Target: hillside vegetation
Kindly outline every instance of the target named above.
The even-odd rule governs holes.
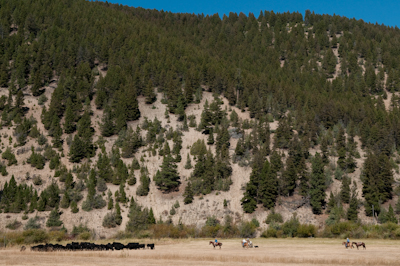
[[[21,230],[47,228],[95,237],[111,236],[119,231],[140,236],[164,235],[161,231],[175,232],[173,237],[192,236],[253,236],[265,229],[264,236],[308,236],[323,228],[326,236],[339,235],[345,231],[333,228],[347,220],[346,228],[353,231],[362,223],[396,223],[400,208],[398,180],[400,159],[400,29],[343,17],[317,14],[308,10],[304,14],[261,11],[259,16],[231,13],[222,17],[175,13],[88,1],[0,0],[0,98],[1,126],[0,229]],[[400,236],[400,229],[393,225],[390,237]]]

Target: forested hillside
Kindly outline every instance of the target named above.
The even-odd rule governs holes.
[[[339,16],[319,15],[313,12],[281,14],[262,10],[259,15],[231,13],[222,17],[175,13],[79,0],[12,0],[0,0],[0,98],[1,126],[0,229],[16,229],[53,228],[72,231],[95,229],[97,236],[109,236],[119,231],[136,234],[158,235],[162,224],[181,230],[183,226],[197,226],[202,231],[187,231],[189,235],[212,236],[217,235],[234,236],[269,227],[269,234],[280,230],[283,221],[317,225],[321,228],[349,220],[354,224],[396,222],[400,209],[398,180],[400,159],[400,29]]]

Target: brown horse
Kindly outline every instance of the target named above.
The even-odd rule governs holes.
[[[357,249],[359,249],[359,246],[363,246],[363,249],[366,249],[365,243],[363,242],[352,242],[352,248],[354,244],[355,246],[356,244]]]
[[[353,248],[352,244],[351,246],[349,242],[348,244],[345,240],[343,243],[342,241],[342,245],[345,245],[346,249],[349,247],[352,249]]]
[[[222,244],[221,242],[214,243],[216,242],[211,241],[210,240],[209,245],[213,245],[214,249],[217,245],[217,248],[219,246],[221,250]]]
[[[246,242],[244,243],[242,243],[243,248],[249,248],[249,244]]]

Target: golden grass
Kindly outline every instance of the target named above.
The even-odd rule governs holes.
[[[367,250],[345,249],[340,239],[253,239],[253,243],[260,248],[243,249],[240,244],[240,239],[219,240],[223,243],[222,249],[214,249],[207,244],[210,239],[198,239],[180,240],[162,239],[157,241],[147,240],[142,240],[138,242],[156,242],[156,250],[95,251],[59,252],[32,252],[28,250],[24,252],[20,252],[17,246],[7,249],[0,250],[0,265],[111,265],[115,266],[122,265],[229,265],[237,266],[244,265],[352,265],[399,265],[400,256],[398,252],[400,241],[390,240],[363,240],[366,244]],[[134,242],[134,240],[126,241],[125,242]]]

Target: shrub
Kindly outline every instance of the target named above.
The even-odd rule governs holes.
[[[219,222],[215,217],[216,216],[211,216],[213,217],[208,217],[206,221],[206,226],[215,226],[220,223]]]
[[[115,212],[110,212],[105,215],[103,219],[102,226],[108,228],[114,228],[118,225],[117,222],[117,217]]]
[[[39,186],[43,184],[43,180],[42,180],[40,175],[36,176],[34,176],[33,179],[33,184],[37,186]]]
[[[300,224],[296,216],[293,216],[290,220],[286,221],[282,226],[283,233],[287,236],[290,237],[295,237],[297,234],[298,229],[300,225]]]
[[[6,225],[6,228],[13,230],[15,230],[19,228],[22,224],[22,223],[18,221],[15,218],[15,220],[11,222]]]
[[[248,238],[252,238],[256,236],[256,227],[253,222],[249,221],[251,222],[243,222],[239,227],[240,236],[243,237]]]
[[[269,227],[268,229],[264,231],[261,235],[261,237],[268,238],[277,238],[277,230],[274,228]]]
[[[24,228],[24,230],[39,229],[41,227],[39,223],[38,224],[39,218],[40,217],[36,216],[31,218],[30,218],[26,224]]]
[[[297,233],[297,237],[312,237],[316,235],[317,229],[314,225],[310,224],[301,224],[298,226]]]
[[[84,232],[80,234],[79,234],[78,238],[84,240],[89,240],[91,237],[92,236],[90,232]]]
[[[266,220],[265,221],[266,224],[269,224],[273,222],[282,223],[283,223],[283,219],[281,214],[279,213],[275,213],[275,211],[273,208],[270,213],[268,215]]]
[[[66,238],[67,235],[65,230],[54,230],[56,231],[52,231],[48,232],[48,238],[52,240],[54,240],[58,242],[65,240],[66,240],[67,236]]]
[[[97,194],[91,199],[92,198],[87,198],[82,204],[82,210],[86,211],[90,211],[93,209],[101,209],[105,207],[107,205],[105,200],[103,199],[101,195]]]
[[[255,218],[254,217],[251,221],[251,222],[257,229],[260,225],[259,221]]]
[[[33,229],[29,229],[31,230],[24,231],[23,234],[24,239],[24,243],[29,244],[40,243],[44,243],[48,241],[49,240],[49,236],[46,232],[45,230]]]
[[[17,165],[17,161],[15,156],[11,151],[10,147],[8,147],[2,154],[2,158],[6,160],[8,160],[8,166],[10,166],[14,164]]]
[[[73,228],[72,233],[71,231],[72,236],[76,237],[77,236],[83,233],[89,232],[90,234],[90,229],[85,225],[80,224],[77,226],[74,225]]]
[[[48,99],[45,94],[42,94],[38,99],[38,105],[42,105],[46,102],[47,102]]]
[[[72,213],[76,213],[79,212],[79,207],[78,209],[76,201],[72,201],[70,205],[71,211]]]
[[[63,223],[60,219],[60,214],[58,208],[59,207],[57,207],[52,210],[46,223],[46,226],[49,227],[57,227],[62,225]]]

